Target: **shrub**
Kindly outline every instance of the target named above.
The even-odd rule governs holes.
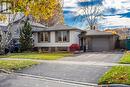
[[[69,48],[71,52],[78,51],[80,50],[80,46],[77,44],[72,44]]]

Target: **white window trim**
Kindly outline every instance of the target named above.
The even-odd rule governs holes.
[[[49,35],[48,34],[49,38],[48,36],[48,41],[45,41],[45,34],[46,32],[42,32],[43,40],[43,41],[38,42],[41,43],[50,43],[51,38],[50,40],[51,37],[50,36],[50,32],[47,32]],[[38,38],[39,40],[39,37]]]
[[[66,43],[70,42],[70,36],[70,31],[64,30],[59,32],[62,32],[61,33],[61,41],[55,41],[57,43]],[[63,41],[64,34],[63,36],[64,31],[68,32],[68,38],[69,40],[67,41]],[[56,30],[55,35],[58,34],[56,33],[60,31],[57,31]],[[57,35],[55,39],[56,40],[58,38]]]

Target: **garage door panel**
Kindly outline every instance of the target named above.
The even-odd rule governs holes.
[[[97,38],[93,38],[92,41],[92,50],[95,51],[108,51],[109,49],[109,38],[103,38],[95,37]]]

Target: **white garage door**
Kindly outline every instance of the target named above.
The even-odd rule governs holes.
[[[98,37],[94,37],[92,40],[92,50],[95,51],[109,51],[109,38],[105,37],[107,38]]]

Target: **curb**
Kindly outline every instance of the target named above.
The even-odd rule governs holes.
[[[27,74],[15,73],[16,75],[21,76],[25,76],[34,78],[43,79],[54,81],[57,81],[67,83],[80,85],[84,86],[82,85],[86,86],[87,84],[87,86],[98,87],[98,84],[88,83],[80,82],[67,80],[59,79],[54,78],[50,77],[44,77],[40,76],[32,75]]]

